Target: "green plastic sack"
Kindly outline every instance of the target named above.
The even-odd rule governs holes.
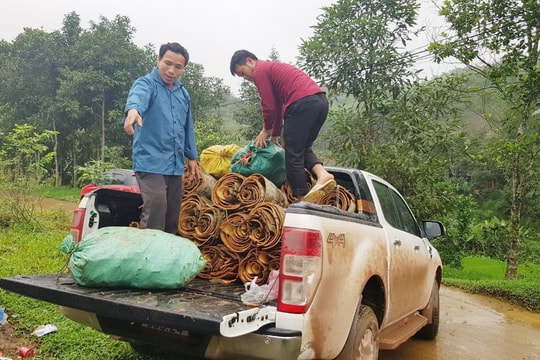
[[[256,147],[253,141],[251,142],[241,150],[233,155],[231,162],[231,171],[242,175],[247,176],[257,173],[262,175],[279,187],[286,181],[285,162],[285,153],[283,149],[271,141],[267,141],[267,147]]]
[[[65,236],[60,249],[71,256],[68,263],[71,277],[78,285],[90,287],[129,287],[147,289],[175,289],[183,286],[193,279],[205,266],[206,262],[197,246],[191,241],[182,237],[152,229],[140,229],[132,227],[104,227],[88,235],[80,243],[75,243],[71,235]]]

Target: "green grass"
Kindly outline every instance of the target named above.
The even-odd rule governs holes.
[[[98,360],[106,359],[129,360],[160,359],[140,355],[133,351],[127,343],[111,339],[107,336],[90,328],[78,324],[63,316],[56,305],[17,295],[0,289],[0,305],[5,308],[9,323],[15,328],[18,336],[25,338],[32,339],[32,332],[38,325],[53,324],[57,326],[58,331],[44,336],[40,339],[40,344],[35,350],[37,359],[48,360],[56,359],[71,360],[79,359]],[[33,223],[22,225],[13,224],[5,228],[0,228],[0,277],[6,277],[23,274],[56,273],[64,271],[67,260],[67,256],[59,250],[63,239],[69,231],[69,216],[63,213],[55,211],[43,214]]]
[[[530,263],[520,264],[518,268],[518,274],[516,280],[505,280],[505,276],[506,266],[504,262],[492,259],[481,257],[467,257],[462,260],[462,268],[458,269],[446,267],[444,270],[443,281],[446,285],[455,286],[470,292],[489,295],[504,299],[523,306],[535,312],[540,312],[540,265]]]
[[[45,197],[58,199],[60,200],[77,201],[79,200],[80,188],[76,188],[68,186],[62,186],[58,187],[50,186],[40,186],[37,191],[36,195],[39,195]]]

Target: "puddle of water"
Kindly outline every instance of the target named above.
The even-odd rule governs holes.
[[[379,360],[471,360],[485,359],[508,360],[540,360],[540,314],[525,309],[488,296],[468,294],[456,289],[442,286],[440,294],[441,300],[439,334],[435,340],[423,340],[413,338],[395,350],[389,351],[380,351]]]
[[[532,326],[535,328],[540,329],[540,313],[533,312],[521,306],[513,304],[494,298],[488,296],[482,295],[471,294],[470,296],[476,299],[481,303],[487,306],[502,314],[509,321],[514,321],[524,323]]]

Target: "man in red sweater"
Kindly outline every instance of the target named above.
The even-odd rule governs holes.
[[[231,75],[242,77],[246,80],[253,82],[257,88],[260,96],[264,122],[262,130],[255,139],[255,146],[260,147],[265,147],[268,139],[277,144],[282,131],[285,154],[287,180],[297,201],[316,201],[326,192],[337,185],[333,175],[327,172],[318,158],[312,150],[312,145],[325,121],[328,113],[329,107],[325,92],[303,71],[292,65],[275,61],[260,60],[252,53],[246,50],[238,50],[233,54],[230,64]],[[318,180],[309,193],[304,169],[308,169]]]

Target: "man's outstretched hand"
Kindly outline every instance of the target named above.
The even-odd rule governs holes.
[[[124,121],[124,128],[125,132],[129,135],[133,135],[134,133],[134,124],[138,124],[141,128],[143,125],[142,118],[136,109],[130,109],[128,112],[126,117]]]

